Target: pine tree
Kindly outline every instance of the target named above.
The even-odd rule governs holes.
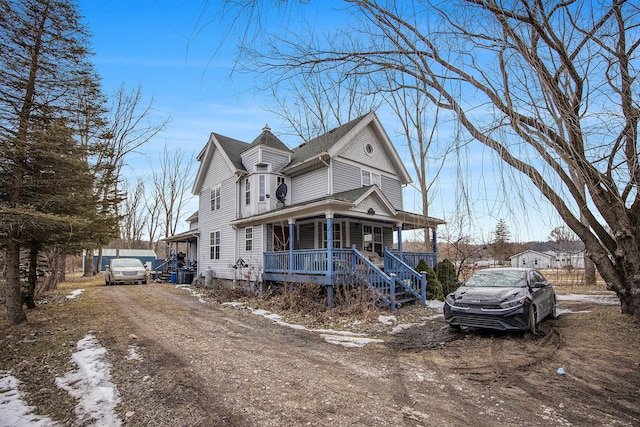
[[[92,180],[88,174],[87,157],[79,148],[76,123],[82,108],[78,96],[87,86],[87,79],[96,78],[88,58],[88,33],[81,23],[74,3],[62,0],[9,0],[0,3],[0,142],[0,233],[6,260],[6,304],[9,323],[13,325],[26,321],[20,293],[19,265],[21,248],[39,247],[33,244],[53,243],[68,240],[83,228],[87,229],[85,216],[95,215],[95,199],[88,196],[77,180],[88,180],[87,188],[92,189]],[[96,89],[100,84],[93,82],[91,86]]]

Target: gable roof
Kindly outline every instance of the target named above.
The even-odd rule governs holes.
[[[262,132],[251,144],[212,132],[208,143],[197,157],[201,164],[192,190],[196,195],[206,172],[201,169],[210,162],[216,146],[221,151],[230,169],[236,172],[247,172],[242,162],[241,154],[249,149],[262,145],[286,152],[292,153],[290,162],[282,171],[286,173],[291,173],[321,161],[323,157],[335,157],[352,141],[353,137],[370,125],[377,134],[383,147],[403,184],[410,184],[412,180],[405,166],[375,113],[372,111],[327,132],[291,150],[278,138],[273,134],[268,126],[264,127]]]
[[[326,152],[358,124],[366,118],[370,113],[368,113],[334,129],[331,130],[322,135],[303,143],[293,150],[293,156],[290,164],[294,165],[309,159],[314,159],[319,155]]]
[[[192,194],[198,194],[215,151],[219,150],[225,162],[232,172],[246,171],[245,170],[241,160],[240,153],[246,150],[249,145],[247,143],[212,132],[207,143],[201,152],[198,154],[197,159],[200,163],[192,189]]]
[[[410,184],[412,180],[403,162],[375,113],[372,111],[311,140],[294,149],[291,161],[282,171],[286,173],[295,172],[322,160],[325,156],[331,158],[335,157],[341,152],[352,142],[354,137],[368,126],[372,127],[396,171],[398,176],[403,184]]]

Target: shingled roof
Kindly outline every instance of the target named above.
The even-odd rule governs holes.
[[[311,140],[302,144],[293,150],[293,155],[290,164],[296,164],[317,156],[325,152],[329,149],[343,137],[368,115],[366,114],[349,122]]]
[[[226,154],[237,170],[245,170],[243,163],[242,165],[241,153],[247,150],[250,146],[250,144],[228,137],[215,133],[213,134]]]
[[[254,147],[258,145],[264,145],[273,148],[289,152],[291,151],[281,140],[271,133],[271,130],[268,125],[265,125],[261,134],[250,144],[250,148]]]

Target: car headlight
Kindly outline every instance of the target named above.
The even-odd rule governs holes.
[[[452,294],[448,294],[445,299],[445,303],[451,306],[453,306],[455,301]]]
[[[527,296],[522,296],[515,299],[507,301],[500,303],[500,307],[503,308],[510,308],[520,306],[524,304],[527,300]]]

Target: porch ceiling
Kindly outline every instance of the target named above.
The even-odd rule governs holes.
[[[198,230],[192,230],[190,231],[179,234],[167,237],[160,239],[160,240],[168,243],[183,242],[196,238],[198,238],[200,234]]]
[[[303,218],[318,217],[323,217],[329,214],[336,216],[351,217],[361,219],[365,219],[396,224],[402,223],[404,229],[413,229],[438,226],[446,221],[408,212],[395,210],[377,186],[370,186],[335,194],[321,199],[282,208],[246,218],[236,220],[231,222],[233,226],[244,227],[272,222],[295,221]]]

